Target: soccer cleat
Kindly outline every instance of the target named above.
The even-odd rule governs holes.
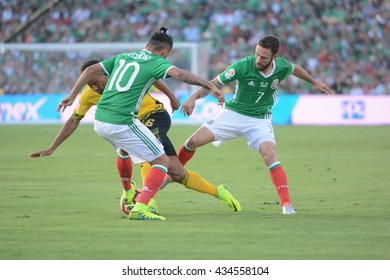
[[[164,178],[164,180],[160,187],[159,186],[159,190],[161,190],[170,183],[172,182],[172,179],[171,178],[167,173]]]
[[[295,213],[295,211],[292,205],[290,204],[284,204],[286,205],[282,206],[282,210],[283,214],[288,215],[296,214]]]
[[[218,193],[218,198],[231,209],[234,211],[240,212],[241,211],[241,207],[239,202],[233,196],[229,191],[225,185],[219,185],[221,186],[217,187]]]
[[[121,209],[124,213],[129,214],[131,210],[134,206],[137,197],[141,192],[137,190],[135,182],[131,181],[131,189],[127,191],[123,190],[123,194],[120,199],[120,207]]]
[[[136,203],[129,215],[129,218],[132,220],[166,220],[166,218],[162,216],[154,214],[150,211],[150,208],[146,205],[142,203]]]
[[[136,202],[137,197],[141,194],[141,191],[137,190],[136,189],[132,200],[130,202],[127,198],[126,200],[124,195],[121,196],[120,201],[120,207],[122,211],[126,214],[129,214],[131,210],[132,210]],[[150,212],[155,214],[158,215],[159,215],[159,211],[158,209],[156,200],[152,198],[149,203],[148,205],[150,209]]]
[[[127,191],[123,190],[123,194],[125,197],[126,198],[130,201],[134,199],[134,195],[135,196],[137,191],[137,187],[134,181],[131,181],[131,186],[130,190]]]
[[[151,213],[158,215],[159,215],[159,211],[158,209],[156,200],[153,197],[149,202],[148,206]]]

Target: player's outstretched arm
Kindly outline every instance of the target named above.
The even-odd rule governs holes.
[[[65,111],[66,107],[71,106],[76,98],[81,89],[86,85],[91,78],[97,75],[101,75],[104,74],[104,70],[100,64],[95,64],[86,68],[79,77],[76,83],[73,87],[70,93],[64,98],[62,100],[59,104],[57,108],[58,112],[62,111],[63,112]]]
[[[313,78],[310,74],[299,65],[295,64],[293,64],[294,66],[294,71],[291,73],[295,76],[301,79],[310,83],[317,88],[327,95],[330,95],[335,93],[330,89],[328,85],[323,82],[318,81]]]
[[[223,96],[223,95],[219,89],[219,88],[215,86],[215,84],[206,81],[194,74],[186,70],[178,68],[179,67],[173,67],[168,70],[168,75],[176,79],[184,82],[188,84],[201,86],[203,88],[207,91],[212,93],[215,96]]]
[[[181,113],[182,113],[186,116],[190,116],[193,112],[195,105],[197,99],[201,99],[209,94],[209,91],[204,88],[199,88],[184,102],[181,108]],[[224,96],[221,92],[221,94],[213,94],[217,99],[219,105],[223,105],[224,101]],[[218,82],[217,78],[216,78],[209,82],[213,84],[217,87],[221,86]]]
[[[161,80],[158,80],[154,85],[154,86],[166,95],[170,100],[170,104],[172,108],[172,113],[180,107],[180,99],[176,97],[174,93],[171,90],[166,84],[166,83]]]
[[[189,97],[182,105],[180,111],[182,113],[186,116],[190,116],[193,112],[197,98],[195,97],[195,93]]]
[[[36,158],[45,156],[49,156],[76,130],[79,125],[80,121],[75,119],[74,119],[72,115],[64,124],[56,137],[50,147],[44,150],[39,151],[31,153],[29,156],[33,158]]]

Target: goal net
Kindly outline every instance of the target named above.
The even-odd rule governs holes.
[[[3,79],[2,94],[26,94],[41,93],[48,94],[67,93],[71,90],[79,75],[79,70],[82,63],[89,59],[96,58],[102,60],[109,58],[120,52],[127,52],[142,49],[146,46],[146,42],[142,43],[91,43],[57,44],[48,43],[36,44],[0,44],[0,80]],[[201,43],[175,43],[168,60],[175,65],[198,75],[207,81],[209,78],[209,64],[210,42],[203,42]],[[188,94],[192,92],[196,87],[188,85],[174,79],[169,79],[165,81],[177,95]]]

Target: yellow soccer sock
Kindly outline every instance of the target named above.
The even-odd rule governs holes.
[[[145,162],[141,164],[141,172],[142,180],[144,183],[147,176],[151,169],[151,165],[147,162]]]
[[[187,171],[187,175],[183,182],[181,183],[186,187],[193,190],[204,193],[206,193],[218,198],[218,191],[216,187],[212,184],[207,181],[198,174],[195,172],[188,170]]]

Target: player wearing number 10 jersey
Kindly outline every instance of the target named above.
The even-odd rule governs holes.
[[[169,68],[173,67],[169,62],[162,57],[153,54],[144,49],[130,53],[122,53],[100,63],[100,64],[109,78],[103,94],[98,104],[95,115],[95,119],[104,122],[115,124],[123,124],[127,125],[132,124],[138,115],[142,101],[149,88],[160,78],[166,79]],[[133,92],[140,94],[128,94],[129,88]]]
[[[179,150],[178,156],[183,166],[191,159],[195,152],[195,148],[214,141],[221,143],[235,138],[242,137],[247,141],[249,147],[259,152],[264,162],[269,167],[271,179],[278,193],[283,214],[296,214],[291,204],[286,175],[276,155],[276,143],[271,120],[272,106],[275,104],[279,83],[292,74],[297,77],[310,83],[326,94],[332,93],[327,85],[314,79],[300,66],[278,57],[280,41],[276,36],[267,35],[260,39],[256,46],[255,55],[247,57],[233,64],[215,78],[212,83],[219,86],[236,80],[236,92],[232,99],[225,103],[225,108],[219,112],[217,116],[207,122],[189,138]],[[196,99],[201,98],[207,95],[206,91],[199,89],[183,104],[181,110],[186,115],[190,115],[193,111]]]
[[[223,99],[221,92],[216,86],[185,70],[179,68],[169,63],[166,59],[172,49],[173,43],[172,37],[166,33],[167,28],[161,28],[159,32],[154,32],[144,50],[119,54],[112,58],[86,68],[80,76],[70,93],[60,103],[65,107],[71,105],[79,92],[93,77],[106,73],[110,77],[97,105],[95,116],[95,130],[97,134],[109,142],[116,149],[121,149],[127,152],[135,163],[149,162],[152,167],[145,180],[141,193],[138,197],[137,202],[129,215],[130,219],[143,220],[165,220],[164,217],[151,213],[148,204],[151,198],[155,195],[162,183],[169,167],[169,159],[164,152],[162,145],[149,129],[137,119],[139,109],[144,96],[149,89],[157,80],[172,77],[187,83],[200,86],[213,93],[218,98]]]
[[[231,209],[235,211],[240,211],[240,206],[238,202],[223,185],[217,187],[207,181],[197,173],[193,171],[184,169],[177,157],[177,154],[168,134],[171,124],[170,116],[162,103],[147,93],[144,97],[138,114],[138,118],[160,141],[164,145],[164,150],[170,161],[169,175],[164,182],[174,181],[179,183],[190,189],[211,195],[218,198]],[[107,83],[108,77],[105,75],[98,75],[89,81],[88,84],[82,92],[77,106],[72,114],[63,126],[51,145],[46,149],[36,152],[31,153],[29,156],[34,158],[38,157],[49,156],[78,128],[79,124],[91,107],[97,104]],[[131,181],[132,177],[132,162],[129,155],[124,150],[118,150],[118,156],[116,160],[117,168],[122,182],[123,192],[121,199],[121,208],[127,215],[134,205],[133,201],[139,192],[136,188],[135,183]],[[180,101],[175,97],[173,92],[167,87],[163,81],[159,80],[153,85],[158,89],[168,96],[171,101],[172,110],[178,109],[180,105]],[[89,66],[100,63],[99,59],[91,59],[83,63],[80,69],[81,73]],[[151,168],[149,164],[145,163],[141,165],[141,174],[144,181]],[[155,200],[151,200],[148,206],[153,213],[158,213],[158,209]]]

